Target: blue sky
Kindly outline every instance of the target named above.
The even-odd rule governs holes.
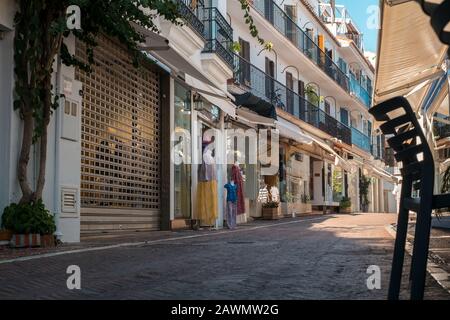
[[[379,0],[336,0],[336,5],[344,5],[348,10],[352,18],[356,23],[361,32],[364,34],[364,38],[365,50],[368,51],[376,52],[378,35],[378,30],[374,29],[369,29],[367,26],[367,22],[369,15],[366,11],[369,6],[374,5],[379,6]]]

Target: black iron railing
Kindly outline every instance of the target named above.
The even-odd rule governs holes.
[[[203,20],[204,12],[205,9],[203,0],[191,1],[193,0],[174,0],[178,5],[179,12],[181,17],[198,35],[204,38],[205,32],[205,28]]]
[[[282,34],[304,54],[310,59],[331,78],[346,91],[349,92],[349,78],[339,67],[328,54],[321,50],[321,48],[309,37],[307,33],[300,28],[273,0],[254,0],[253,3],[254,8],[263,16]]]
[[[438,121],[435,120],[433,124],[433,129],[436,140],[442,139],[450,137],[450,124],[445,123]],[[444,118],[445,121],[450,121],[450,117],[446,117],[448,118]]]
[[[383,135],[372,136],[371,153],[375,159],[384,160],[386,163],[386,153],[385,136]]]
[[[348,32],[350,33],[346,33],[345,35],[348,39],[352,40],[359,49],[362,49],[362,36],[360,34],[356,34],[352,33]]]
[[[360,83],[356,78],[354,75],[350,74],[350,92],[354,94],[368,109],[371,107],[372,100],[372,96],[371,95]]]
[[[369,154],[371,151],[371,145],[370,138],[362,132],[357,129],[353,127],[352,128],[352,143],[357,146],[361,149],[367,151]]]
[[[282,84],[269,75],[238,55],[234,55],[234,79],[235,83],[243,87],[250,92],[259,97],[288,112],[296,117],[325,132],[332,136],[337,138],[349,145],[352,145],[351,129],[310,102],[306,98],[299,95]]]
[[[213,7],[211,8],[205,8],[203,21],[205,26],[205,35],[206,43],[203,52],[212,52],[217,54],[228,66],[233,67],[233,54],[231,48],[233,41],[233,30],[230,25],[217,8]]]

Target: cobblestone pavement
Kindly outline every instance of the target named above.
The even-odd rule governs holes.
[[[447,213],[439,217],[433,217],[433,221],[432,223],[433,227],[431,230],[429,248],[429,258],[428,271],[432,273],[433,278],[437,280],[441,286],[450,291],[450,243],[449,214]],[[416,218],[414,213],[410,218],[410,222],[408,228],[408,243],[412,246],[414,242],[415,226],[416,228],[415,218]]]
[[[188,231],[163,236],[162,240],[134,246],[78,253],[0,264],[0,299],[209,299],[384,299],[386,295],[393,244],[393,239],[386,230],[386,226],[395,222],[396,215],[382,214],[362,214],[358,215],[332,215],[281,220],[277,222],[260,221],[240,227],[237,231],[198,232]],[[366,284],[366,270],[369,265],[379,265],[382,273],[381,290],[368,290]],[[70,265],[78,265],[81,269],[81,290],[68,290],[66,286],[66,268]],[[425,297],[431,299],[449,299],[450,295],[429,277]],[[402,294],[406,298],[406,284]],[[407,273],[403,283],[407,284]]]

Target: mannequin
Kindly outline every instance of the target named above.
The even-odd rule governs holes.
[[[276,186],[272,186],[270,190],[271,197],[271,201],[274,202],[279,202],[280,200],[280,196],[278,188]]]
[[[202,164],[198,167],[198,183],[197,190],[196,213],[198,220],[200,220],[200,225],[213,227],[218,217],[218,207],[217,184],[216,167],[214,155],[211,149],[206,147],[212,142],[205,141],[203,144]]]
[[[237,195],[238,185],[235,184],[234,180],[231,179],[224,187],[227,191],[226,206],[226,219],[227,227],[231,230],[235,229],[236,227],[237,205]]]

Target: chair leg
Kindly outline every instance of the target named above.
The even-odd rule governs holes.
[[[405,208],[403,200],[410,195],[410,191],[413,185],[404,180],[402,187],[400,205],[398,217],[397,228],[395,243],[389,287],[388,296],[388,300],[398,300],[399,298],[404,260],[405,250],[405,245],[407,236],[409,215],[409,210]]]
[[[428,177],[423,177],[421,191],[421,203],[419,212],[417,214],[414,242],[413,254],[412,258],[410,275],[411,283],[411,300],[423,300],[425,286],[427,261],[428,259],[429,243],[431,227],[432,202],[433,196],[433,180]]]
[[[399,295],[401,283],[405,251],[405,246],[407,234],[408,226],[409,214],[409,210],[405,209],[401,203],[398,218],[396,235],[394,251],[392,263],[388,295],[389,300],[399,300]]]
[[[428,258],[431,223],[431,207],[420,211],[417,216],[416,228],[415,233],[413,254],[412,258],[410,276],[411,274],[411,300],[423,300],[425,287],[427,262]]]

